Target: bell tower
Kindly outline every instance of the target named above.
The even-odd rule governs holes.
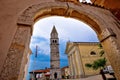
[[[50,42],[50,51],[51,49],[50,56],[50,68],[51,66],[50,75],[51,73],[50,78],[50,79],[55,80],[56,79],[60,79],[61,77],[60,63],[59,52],[59,40],[57,31],[55,27],[54,25],[51,33]]]

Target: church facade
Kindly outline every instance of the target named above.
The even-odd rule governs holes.
[[[70,74],[71,78],[82,78],[95,75],[99,74],[99,70],[100,72],[99,68],[98,70],[94,70],[89,68],[85,66],[85,64],[94,62],[96,60],[106,57],[107,61],[106,65],[110,65],[110,63],[108,59],[107,58],[106,54],[105,54],[102,56],[100,56],[100,51],[104,49],[100,49],[98,45],[101,43],[97,42],[67,42],[66,50],[65,54],[66,53],[68,57],[69,66],[70,70]]]
[[[54,26],[51,33],[50,44],[50,50],[51,48],[50,57],[50,68],[51,66],[50,72],[51,76],[50,74],[50,79],[52,80],[56,79],[60,79],[61,77],[60,63],[59,50],[59,40],[57,31],[55,27],[56,26]]]

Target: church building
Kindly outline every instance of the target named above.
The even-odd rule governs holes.
[[[50,51],[51,49],[50,54],[50,65],[51,69],[50,70],[50,75],[51,73],[50,78],[51,80],[60,79],[61,77],[60,63],[59,50],[59,40],[57,31],[55,27],[56,26],[54,26],[51,33],[50,42]]]
[[[106,57],[107,61],[106,66],[109,65],[110,65],[110,63],[108,59],[107,58],[106,53],[102,56],[100,56],[100,51],[104,49],[100,49],[98,45],[101,43],[97,42],[67,42],[65,54],[66,53],[68,57],[69,66],[70,70],[70,74],[71,78],[82,78],[95,75],[99,74],[100,70],[98,69],[99,70],[94,70],[86,67],[85,64],[87,63],[91,63],[98,59],[100,59]]]

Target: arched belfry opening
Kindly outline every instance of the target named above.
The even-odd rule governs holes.
[[[82,21],[89,25],[97,34],[99,39],[101,42],[106,53],[115,72],[115,76],[116,76],[118,80],[120,80],[120,58],[120,34],[120,25],[116,20],[116,19],[112,14],[111,12],[106,9],[98,7],[92,6],[93,5],[81,4],[83,3],[78,4],[71,2],[65,2],[55,1],[51,2],[45,2],[37,4],[30,6],[26,9],[18,16],[17,25],[17,29],[10,47],[8,51],[7,55],[13,54],[14,53],[15,58],[13,63],[11,64],[15,64],[18,66],[11,66],[5,67],[8,64],[7,61],[13,61],[10,59],[14,57],[7,56],[6,60],[3,66],[6,68],[0,72],[2,73],[0,76],[2,80],[22,80],[22,79],[24,75],[24,68],[26,63],[25,61],[27,54],[24,54],[28,48],[30,40],[32,33],[33,24],[38,20],[45,17],[52,16],[61,16],[74,18]],[[9,75],[9,77],[4,77],[6,72],[7,71],[9,71],[9,67],[10,68],[14,69],[9,73],[5,75]],[[12,53],[11,51],[12,49]],[[18,52],[19,54],[17,54]],[[19,57],[17,56],[19,55]],[[16,58],[16,62],[15,60]],[[14,74],[11,74],[12,73]]]

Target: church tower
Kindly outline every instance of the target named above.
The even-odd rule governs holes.
[[[50,74],[50,79],[55,80],[56,79],[60,79],[61,77],[60,63],[59,52],[59,40],[57,31],[55,27],[56,26],[54,26],[51,33],[50,44],[50,50],[51,48],[50,57],[50,65],[51,69],[50,72],[51,76]]]

